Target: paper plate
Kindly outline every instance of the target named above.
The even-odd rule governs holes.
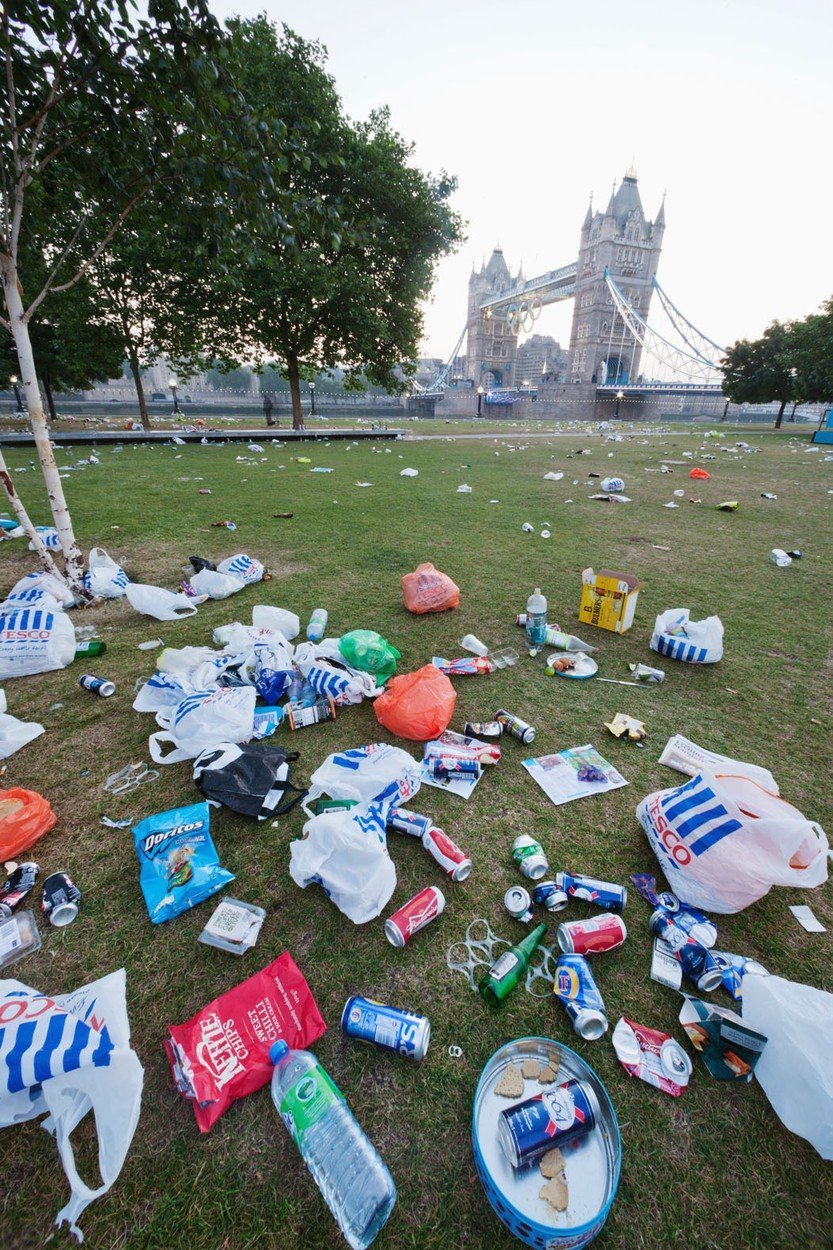
[[[560,677],[572,679],[586,679],[595,676],[598,671],[598,663],[590,656],[584,653],[576,653],[574,657],[576,661],[575,669],[564,671],[555,670],[555,675]]]

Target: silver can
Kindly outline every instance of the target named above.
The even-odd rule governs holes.
[[[534,881],[540,880],[549,871],[549,865],[540,843],[529,835],[520,835],[513,841],[512,858],[525,876]]]

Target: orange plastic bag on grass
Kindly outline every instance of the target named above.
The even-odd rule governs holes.
[[[423,563],[412,573],[403,576],[402,583],[404,604],[407,610],[416,614],[445,611],[459,606],[460,596],[459,588],[447,575],[438,570],[430,563]]]
[[[48,802],[38,793],[19,788],[0,791],[0,863],[15,859],[23,852],[29,849],[44,834],[53,828],[58,820]]]
[[[699,480],[711,480],[711,476],[709,472],[699,467],[694,467],[689,474],[690,479]]]
[[[425,741],[439,736],[448,726],[453,715],[457,694],[449,679],[430,663],[417,671],[393,678],[387,685],[384,693],[375,700],[373,705],[378,721],[393,734],[410,740]]]

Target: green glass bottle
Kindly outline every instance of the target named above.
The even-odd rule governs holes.
[[[499,1005],[514,989],[526,971],[534,952],[546,934],[546,925],[541,922],[523,940],[509,950],[502,953],[491,967],[487,975],[479,986],[479,992],[490,1005]]]
[[[88,639],[76,644],[76,658],[84,656],[95,656],[103,654],[106,650],[106,644],[103,640],[97,639]]]

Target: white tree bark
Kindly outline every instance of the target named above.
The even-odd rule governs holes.
[[[15,343],[28,413],[55,526],[65,561],[65,578],[75,596],[85,601],[89,598],[83,587],[84,559],[75,537],[50,439],[37,378],[29,331],[17,278],[16,266],[8,255],[1,258],[4,294],[12,335]]]
[[[1,449],[0,452],[0,482],[20,524],[32,543],[46,571],[53,575],[61,582],[65,582],[65,578],[55,563],[51,554],[46,548],[17,492],[9,472]]]

